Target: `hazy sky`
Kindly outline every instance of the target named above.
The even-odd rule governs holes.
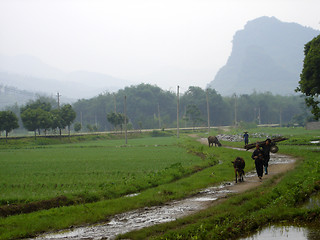
[[[263,16],[273,16],[284,22],[293,22],[320,30],[320,0],[314,0],[49,0],[0,0],[0,54],[10,56],[26,54],[40,58],[43,62],[65,71],[85,70],[103,73],[133,81],[137,83],[144,82],[154,84],[165,89],[175,90],[178,84],[184,92],[189,85],[204,87],[213,79],[216,73],[225,63],[231,52],[232,39],[235,32],[242,29],[247,21]]]

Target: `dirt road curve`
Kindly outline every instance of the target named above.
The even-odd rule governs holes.
[[[226,198],[229,193],[240,193],[257,187],[262,184],[265,179],[268,179],[275,175],[285,172],[294,168],[295,160],[288,156],[276,154],[271,154],[271,158],[269,164],[269,175],[264,175],[261,182],[254,171],[245,174],[245,181],[237,184],[233,182],[227,182],[220,185],[204,189],[195,196],[178,201],[170,202],[162,206],[148,207],[121,214],[115,215],[111,221],[101,224],[92,226],[75,228],[70,230],[66,230],[56,233],[48,234],[39,236],[37,239],[105,239],[114,239],[116,235],[154,225],[160,223],[172,221],[182,217],[204,209],[211,205],[218,204]],[[206,144],[207,144],[207,139],[198,140]]]

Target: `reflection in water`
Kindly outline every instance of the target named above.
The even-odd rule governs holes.
[[[320,207],[320,193],[319,193],[315,195],[313,195],[311,196],[304,206],[309,209],[313,209],[318,208]]]
[[[241,238],[240,240],[281,240],[285,239],[296,240],[319,240],[320,238],[320,229],[314,228],[306,228],[290,226],[270,226],[249,237],[245,238]]]

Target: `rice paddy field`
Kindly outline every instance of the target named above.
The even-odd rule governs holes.
[[[125,146],[122,140],[103,140],[78,143],[28,147],[0,149],[0,204],[25,203],[53,198],[62,195],[72,198],[80,198],[93,201],[100,199],[107,199],[135,192],[173,180],[189,172],[192,166],[198,165],[203,166],[208,163],[193,154],[188,154],[186,149],[178,146],[178,140],[173,137],[156,138],[149,137],[131,140]]]
[[[208,133],[203,132],[183,133],[179,139],[175,136],[152,137],[149,133],[138,136],[132,136],[125,145],[124,140],[108,136],[100,136],[72,137],[68,139],[24,139],[0,140],[0,239],[18,239],[37,236],[41,232],[52,231],[79,225],[96,223],[107,219],[114,214],[148,206],[163,204],[171,200],[185,198],[208,186],[226,181],[233,181],[234,177],[231,161],[237,156],[250,160],[251,153],[224,147],[220,148],[209,147],[196,140],[201,137],[207,137]],[[290,139],[279,144],[279,152],[297,157],[299,164],[295,172],[281,180],[276,189],[277,179],[266,184],[265,194],[270,191],[270,195],[261,195],[260,189],[253,198],[249,192],[236,205],[247,204],[252,207],[261,198],[270,200],[270,218],[275,220],[287,219],[282,216],[273,216],[274,210],[283,204],[283,208],[296,214],[293,210],[314,192],[318,191],[319,179],[319,143],[310,143],[320,139],[320,131],[308,131],[304,129],[274,128],[250,129],[249,134],[256,132],[262,133],[257,138],[251,137],[250,142],[263,140],[268,135],[280,134]],[[222,218],[210,221],[207,231],[202,229],[205,219],[201,216],[195,218],[195,222],[183,229],[186,222],[181,220],[182,225],[171,229],[175,233],[167,235],[164,230],[158,230],[168,239],[174,239],[178,236],[195,236],[203,239],[213,233],[210,227],[219,226],[215,231],[221,231],[229,225],[223,222],[226,215],[232,225],[249,217],[255,227],[265,220],[265,213],[261,218],[253,217],[258,208],[239,214],[228,206],[220,206],[225,212]],[[242,134],[244,129],[212,130],[210,136],[222,133],[231,134]],[[222,142],[223,146],[243,147],[243,142]],[[246,172],[254,168],[254,161],[246,161]],[[126,195],[140,193],[137,197],[125,198]],[[231,237],[230,230],[220,237]],[[317,213],[318,210],[312,210],[304,215]],[[130,235],[131,240],[141,238]],[[212,218],[218,216],[213,212]]]

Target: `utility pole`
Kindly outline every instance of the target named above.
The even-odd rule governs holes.
[[[58,109],[60,109],[60,98],[61,96],[58,91],[57,95],[58,105]],[[61,129],[59,126],[59,132],[61,138],[61,133],[62,133]]]
[[[58,91],[57,95],[58,107],[59,110],[60,108],[60,98],[61,96]]]
[[[208,93],[208,89],[206,90],[206,94],[207,108],[207,114],[208,128],[208,133],[210,133],[210,119],[209,106]]]
[[[80,113],[80,119],[81,129],[81,131],[83,126],[82,121],[82,110]]]
[[[282,109],[280,107],[280,114],[279,112],[280,118],[279,120],[280,124],[280,128],[282,125]]]
[[[125,144],[127,144],[127,121],[126,106],[126,96],[125,94],[124,101],[124,110],[125,124]]]
[[[116,98],[115,93],[113,94],[114,100],[114,112],[117,113],[116,106]]]
[[[261,125],[261,108],[259,106],[259,110],[258,114],[260,115],[258,115],[259,119],[259,125]]]
[[[158,115],[159,125],[159,129],[161,129],[161,124],[160,115],[160,111],[159,102],[158,105]]]
[[[235,127],[237,124],[237,97],[236,92],[234,95],[235,99],[235,104],[234,109],[235,121],[234,119],[235,123]]]
[[[179,138],[179,86],[177,86],[177,138]]]

